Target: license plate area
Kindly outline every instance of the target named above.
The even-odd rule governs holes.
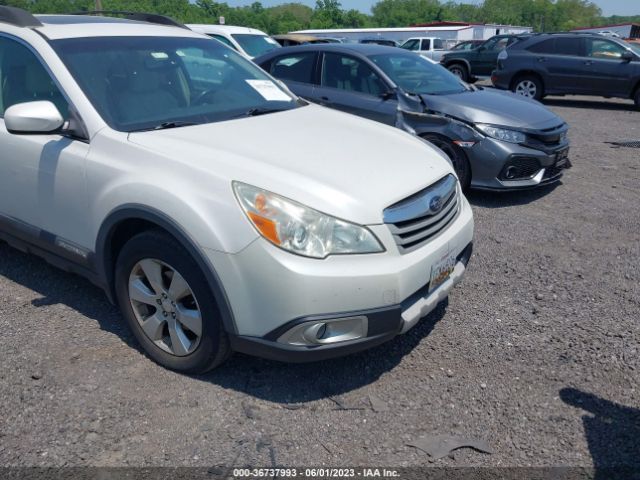
[[[554,166],[560,168],[565,167],[568,163],[569,149],[565,149],[561,151],[557,153],[556,153]]]
[[[448,280],[455,267],[456,261],[456,255],[452,253],[448,253],[432,266],[431,271],[428,293],[430,294]]]

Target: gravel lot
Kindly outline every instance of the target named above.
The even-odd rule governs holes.
[[[58,271],[41,260],[0,245],[0,465],[5,466],[209,466],[213,465],[370,466],[459,466],[640,465],[640,149],[615,148],[604,142],[640,139],[640,115],[629,102],[575,97],[549,100],[548,105],[571,124],[573,168],[556,187],[533,192],[498,195],[474,193],[469,196],[476,216],[475,252],[465,281],[439,309],[406,335],[373,350],[349,357],[315,364],[289,365],[236,355],[220,369],[202,377],[188,377],[164,370],[144,357],[102,293],[81,278]],[[486,439],[495,452],[491,455],[464,448],[431,464],[426,453],[406,444],[431,433]]]

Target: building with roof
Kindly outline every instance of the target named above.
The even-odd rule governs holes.
[[[370,28],[348,29],[303,30],[290,33],[314,35],[318,37],[341,38],[348,42],[358,42],[362,39],[376,37],[394,40],[400,43],[412,37],[432,37],[441,38],[449,47],[463,40],[486,40],[497,34],[518,34],[532,32],[532,27],[491,24],[477,24],[462,22],[433,22],[406,27],[394,28]]]
[[[640,39],[640,23],[626,23],[622,24],[605,25],[594,27],[585,27],[577,28],[571,31],[578,32],[587,32],[591,33],[610,32],[614,33],[625,39]]]

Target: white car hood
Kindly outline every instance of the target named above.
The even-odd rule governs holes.
[[[198,170],[204,182],[209,175],[226,180],[244,182],[279,194],[318,210],[360,224],[380,224],[385,208],[426,187],[453,170],[441,152],[407,133],[398,129],[350,115],[309,104],[293,110],[203,125],[129,134],[129,140],[172,161],[178,161]]]

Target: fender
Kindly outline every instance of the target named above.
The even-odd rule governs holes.
[[[447,60],[447,61],[444,66],[448,68],[451,64],[458,63],[463,63],[466,67],[469,73],[469,75],[473,75],[471,65],[469,61],[463,58],[452,58],[454,59]]]
[[[95,252],[95,267],[97,275],[107,286],[106,293],[110,300],[115,303],[115,294],[113,286],[113,260],[108,249],[117,226],[124,220],[142,220],[155,224],[172,235],[195,260],[205,276],[219,308],[225,330],[231,334],[236,334],[237,330],[230,304],[222,283],[214,267],[197,244],[177,222],[159,210],[141,204],[126,204],[111,211],[101,225],[97,236]]]

